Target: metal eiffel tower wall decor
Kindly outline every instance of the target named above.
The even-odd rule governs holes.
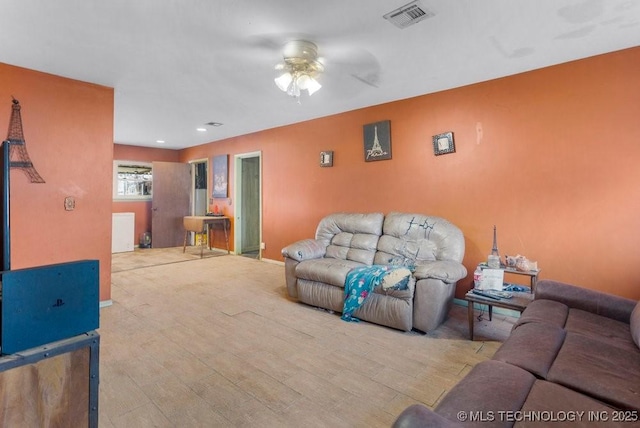
[[[29,178],[32,183],[45,183],[44,179],[38,173],[30,159],[27,150],[23,131],[19,101],[13,98],[12,105],[12,110],[9,125],[7,140],[9,143],[9,157],[10,167],[22,169]]]
[[[500,257],[499,256],[499,252],[497,242],[497,234],[496,227],[494,224],[493,233],[493,246],[492,248],[491,255]]]
[[[12,105],[12,110],[10,119],[7,139],[3,141],[0,153],[0,235],[0,241],[1,245],[0,254],[0,270],[7,271],[11,269],[10,244],[10,168],[17,168],[22,169],[29,178],[32,183],[45,183],[44,179],[38,173],[32,163],[27,152],[25,142],[22,125],[19,101],[13,98]]]

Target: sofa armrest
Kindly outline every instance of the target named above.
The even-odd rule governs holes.
[[[629,323],[631,314],[638,301],[595,290],[585,288],[574,285],[551,280],[541,280],[537,282],[535,290],[535,300],[542,299],[558,301],[572,308],[580,309],[623,322]]]
[[[299,262],[306,260],[320,258],[324,257],[326,250],[326,244],[316,239],[306,239],[294,243],[282,249],[282,256],[290,258]]]
[[[414,274],[416,280],[431,278],[438,279],[446,283],[454,283],[467,276],[467,269],[460,263],[449,260],[435,260],[437,261],[432,261],[416,266]]]
[[[415,404],[405,409],[398,417],[391,428],[406,428],[429,427],[458,427],[462,425],[453,422],[436,413],[423,405]]]

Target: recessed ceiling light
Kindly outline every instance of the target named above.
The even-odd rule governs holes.
[[[156,143],[162,144],[165,143],[165,140],[156,140]]]
[[[205,124],[205,125],[217,127],[221,126],[224,124],[217,122],[209,122]]]
[[[205,128],[197,128],[197,131],[201,132],[205,132],[208,130]]]

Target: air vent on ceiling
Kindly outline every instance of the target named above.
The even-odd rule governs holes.
[[[427,18],[435,16],[435,14],[422,6],[418,0],[416,0],[382,16],[399,28],[403,29]]]

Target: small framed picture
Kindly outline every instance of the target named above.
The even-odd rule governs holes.
[[[432,136],[433,142],[434,153],[436,156],[449,153],[455,153],[455,146],[454,141],[453,132],[448,132]]]
[[[228,155],[225,154],[212,157],[213,173],[213,185],[212,198],[226,198],[228,193]]]
[[[323,151],[321,152],[320,153],[320,166],[323,167],[332,167],[333,165],[333,151]]]

